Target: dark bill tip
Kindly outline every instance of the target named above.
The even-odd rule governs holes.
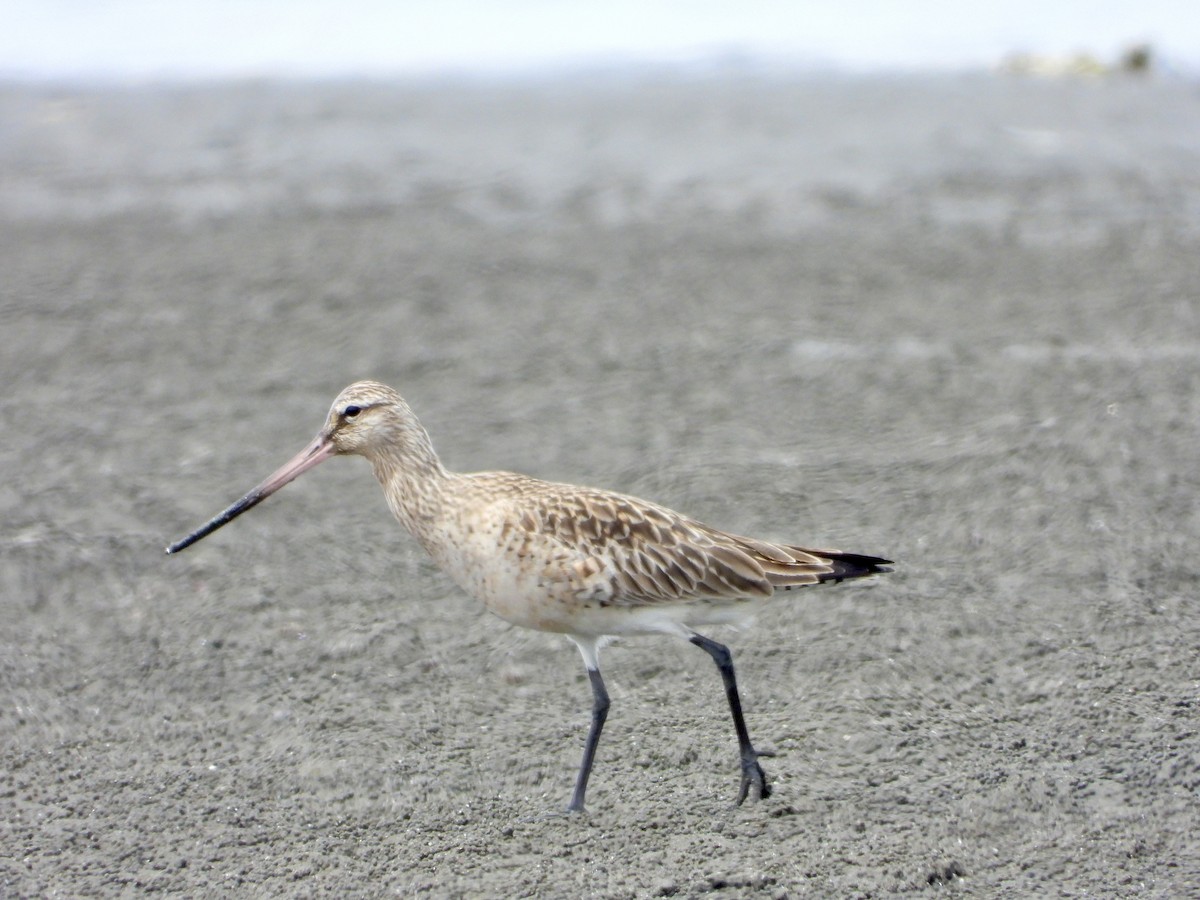
[[[258,486],[217,516],[180,540],[167,546],[164,553],[171,555],[180,552],[221,527],[244,512],[250,509],[301,474],[333,455],[336,451],[331,441],[323,435],[319,435],[312,443]]]

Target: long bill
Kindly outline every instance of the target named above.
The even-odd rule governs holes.
[[[337,450],[329,437],[321,433],[307,447],[251,491],[208,522],[182,539],[166,547],[167,555],[180,552],[255,506],[281,488],[334,454]]]

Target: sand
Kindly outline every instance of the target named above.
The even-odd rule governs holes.
[[[785,77],[731,72],[688,76],[663,72],[491,83],[431,82],[0,88],[0,324],[3,377],[0,508],[0,896],[84,896],[158,892],[192,896],[880,897],[936,889],[974,896],[1180,895],[1200,890],[1200,641],[1195,554],[1200,534],[1200,91],[1171,79],[1044,81],[987,76]],[[454,469],[506,468],[634,492],[733,531],[893,557],[899,566],[883,580],[789,594],[747,630],[712,632],[734,650],[750,729],[776,787],[768,801],[736,808],[737,751],[717,673],[705,653],[663,637],[621,640],[602,655],[613,703],[584,816],[563,817],[590,712],[590,689],[577,653],[564,638],[512,629],[457,591],[392,521],[365,463],[335,460],[177,558],[161,549],[245,492],[310,439],[339,388],[365,376],[403,391]]]

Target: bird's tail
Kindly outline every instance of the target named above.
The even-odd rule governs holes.
[[[891,561],[880,557],[839,551],[810,549],[791,545],[775,544],[743,536],[727,535],[737,549],[748,556],[765,577],[767,594],[772,590],[786,590],[824,583],[833,583],[890,572]]]
[[[892,560],[868,555],[830,551],[811,551],[827,560],[831,571],[818,575],[820,583],[832,582],[836,583],[846,580],[891,572]]]

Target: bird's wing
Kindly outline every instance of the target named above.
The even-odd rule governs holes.
[[[515,517],[522,531],[565,552],[564,565],[570,565],[573,572],[587,571],[610,582],[609,602],[613,605],[682,602],[702,598],[733,601],[772,595],[777,590],[815,584],[837,577],[835,562],[815,551],[724,533],[666,508],[633,497],[604,491],[546,484],[536,495],[519,498],[520,512]]]

